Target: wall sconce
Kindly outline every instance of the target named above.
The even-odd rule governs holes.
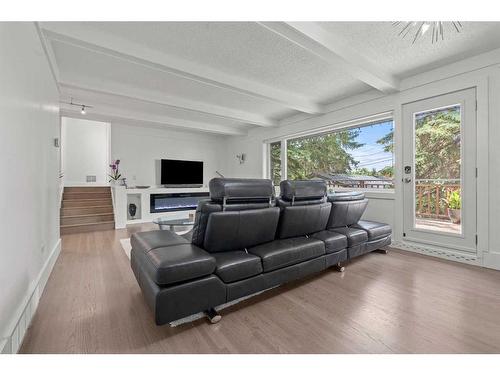
[[[236,157],[239,161],[240,164],[243,164],[246,160],[246,154],[244,153],[240,153],[242,154],[237,154]]]

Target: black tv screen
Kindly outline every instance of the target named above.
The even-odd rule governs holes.
[[[173,160],[167,159],[161,159],[161,185],[203,185],[203,162],[199,161]]]

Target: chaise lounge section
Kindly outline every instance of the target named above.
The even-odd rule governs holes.
[[[355,257],[391,244],[391,228],[386,224],[360,220],[368,202],[361,193],[338,193],[327,197],[326,184],[322,181],[281,181],[281,197],[275,199],[272,181],[263,179],[233,179],[217,178],[210,181],[210,199],[200,202],[197,209],[191,241],[170,231],[156,231],[137,233],[131,237],[131,266],[148,304],[154,312],[156,324],[161,325],[208,310],[213,316],[214,309],[218,306],[321,271],[333,266],[343,272],[343,263]]]

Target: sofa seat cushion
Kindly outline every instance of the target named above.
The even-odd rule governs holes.
[[[214,257],[202,249],[194,245],[189,243],[155,248],[147,252],[142,252],[142,262],[152,278],[158,285],[162,286],[193,279],[212,274],[216,266],[216,261]]]
[[[311,237],[322,241],[325,243],[326,253],[334,253],[347,248],[348,244],[347,237],[343,234],[326,230],[312,234]]]
[[[368,241],[380,239],[386,237],[392,233],[392,229],[391,229],[390,225],[383,223],[376,222],[363,220],[360,220],[357,224],[353,225],[353,227],[361,229],[367,232],[368,236]]]
[[[170,246],[174,245],[185,244],[189,243],[189,241],[182,237],[171,231],[163,230],[153,230],[155,231],[142,232],[134,233],[131,237],[131,247],[135,249],[135,250],[147,252],[155,248]]]
[[[228,283],[237,281],[251,277],[259,274],[263,271],[261,259],[255,255],[246,253],[245,251],[230,251],[228,252],[214,253],[213,256],[216,260],[216,268],[215,272],[224,282]]]
[[[317,239],[304,237],[297,237],[295,238],[291,238],[275,240],[271,242],[253,247],[248,249],[249,253],[257,255],[261,258],[264,272],[267,272],[299,263],[325,254],[325,246],[323,242]]]
[[[349,248],[350,247],[360,244],[367,241],[368,240],[368,236],[367,232],[361,229],[352,227],[337,227],[339,228],[335,228],[329,229],[333,232],[339,233],[345,235],[347,238]]]

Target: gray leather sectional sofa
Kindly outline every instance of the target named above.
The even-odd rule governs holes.
[[[157,325],[168,323],[199,312],[210,311],[212,315],[214,307],[305,276],[322,271],[333,266],[341,271],[345,262],[360,255],[379,249],[391,243],[391,227],[386,224],[360,220],[369,202],[361,192],[339,193],[327,196],[326,184],[322,181],[282,181],[280,186],[281,194],[279,198],[274,198],[272,181],[263,179],[231,179],[217,178],[210,181],[210,199],[200,202],[197,209],[191,241],[170,231],[153,231],[134,234],[131,238],[131,265],[146,300],[153,311]]]

